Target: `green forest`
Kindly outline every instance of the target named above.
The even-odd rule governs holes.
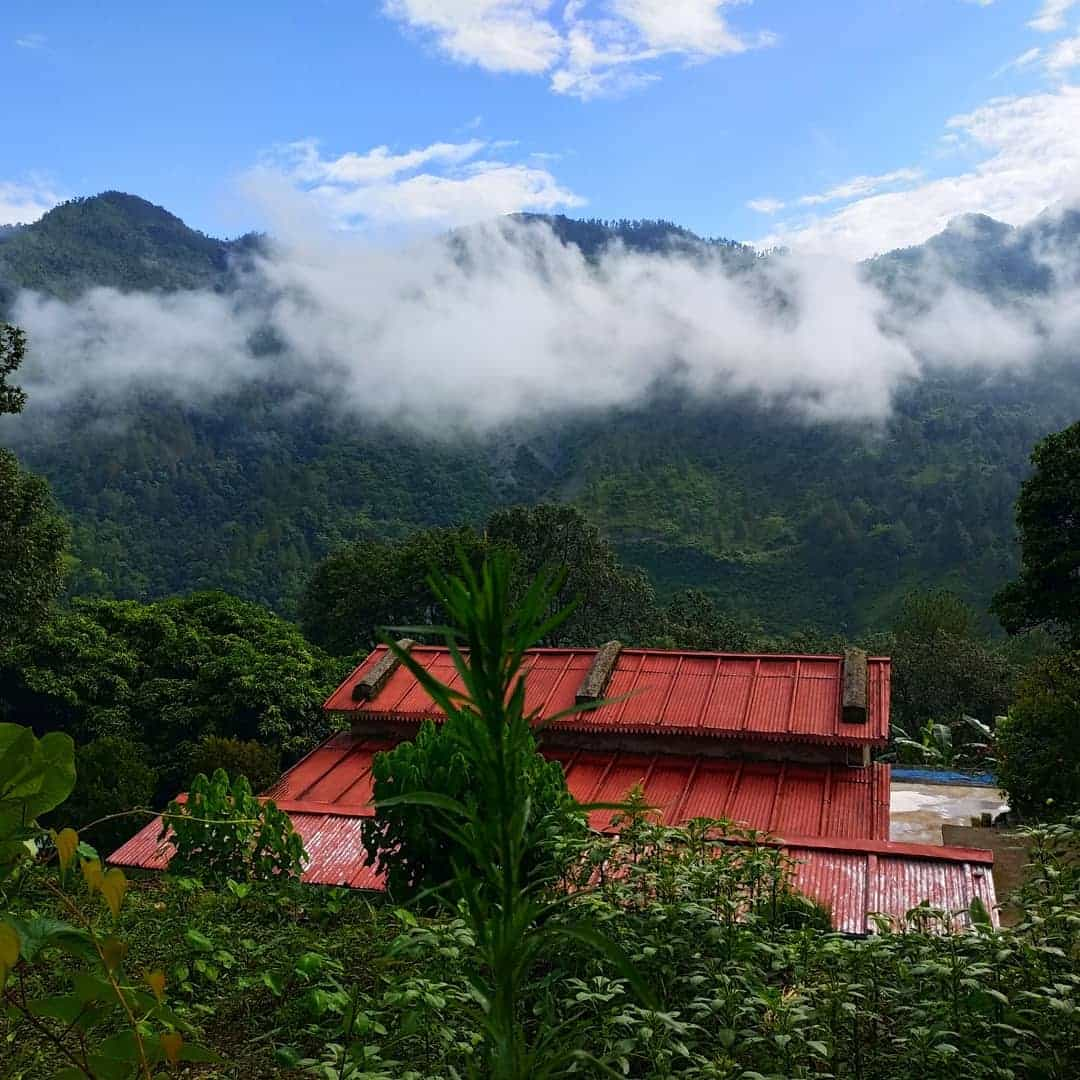
[[[1073,363],[1047,363],[1025,374],[934,373],[901,389],[889,419],[880,427],[811,422],[739,396],[700,403],[658,386],[652,398],[635,406],[545,422],[523,422],[488,436],[436,437],[370,419],[342,416],[324,400],[291,405],[293,389],[267,379],[202,404],[144,388],[119,399],[103,388],[54,407],[41,399],[16,420],[0,418],[0,441],[13,446],[28,468],[46,477],[72,526],[70,593],[145,600],[218,588],[294,618],[312,564],[352,541],[398,539],[429,526],[480,526],[496,509],[545,502],[572,504],[614,544],[623,563],[643,568],[661,596],[700,587],[723,609],[782,635],[807,629],[852,635],[886,628],[910,589],[947,587],[985,613],[994,589],[1017,570],[1012,509],[1034,442],[1080,416],[1080,383]],[[132,196],[111,193],[62,205],[32,225],[0,236],[0,306],[23,288],[66,298],[92,285],[129,290],[230,289],[261,237],[224,243],[190,230],[171,214]],[[922,259],[947,260],[950,275],[991,295],[1040,289],[1038,265],[1017,242],[989,229],[960,241],[953,235],[874,261],[867,271],[901,296]],[[551,219],[559,237],[594,257],[615,241],[643,253],[721,251],[737,271],[756,262],[748,248],[699,238],[666,222],[577,222]],[[1077,226],[1071,217],[1060,224],[1060,242],[1070,242]]]
[[[208,408],[153,394],[130,399],[120,420],[106,395],[40,413],[22,382],[32,342],[6,322],[0,336],[0,508],[0,1078],[315,1077],[341,1080],[584,1077],[1073,1078],[1080,1048],[1080,382],[1067,365],[1016,376],[940,375],[907,386],[884,430],[811,423],[745,400],[697,406],[663,389],[639,407],[500,438],[454,442],[335,420],[324,409],[278,410],[273,386],[253,386]],[[662,828],[636,789],[615,805],[616,835],[591,834],[559,768],[539,756],[520,678],[525,651],[539,644],[596,644],[614,638],[629,644],[725,651],[837,652],[852,643],[893,659],[891,761],[992,773],[1007,797],[1030,861],[1003,930],[975,902],[966,933],[946,933],[953,913],[924,905],[862,939],[832,932],[829,912],[796,892],[790,859],[768,838],[723,821]],[[366,847],[391,884],[385,896],[301,885],[305,846],[284,812],[255,794],[334,730],[321,701],[392,627],[468,648],[459,697],[398,650],[448,719],[380,758]],[[6,303],[24,285],[68,296],[92,282],[127,288],[229,288],[230,269],[264,238],[223,245],[135,198],[113,194],[63,205],[36,225],[0,234]],[[758,256],[663,223],[559,221],[560,236],[596,251],[614,238],[645,251],[719,249],[737,270]],[[167,874],[126,873],[104,861],[113,848],[162,812],[178,849]],[[965,253],[968,269],[989,292],[1018,267]],[[901,287],[918,251],[868,268]]]

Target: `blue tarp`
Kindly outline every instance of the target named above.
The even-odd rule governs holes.
[[[975,774],[952,770],[912,767],[894,765],[891,770],[892,780],[938,784],[995,787],[996,783],[993,776],[987,773]]]

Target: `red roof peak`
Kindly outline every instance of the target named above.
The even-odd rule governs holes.
[[[844,657],[837,655],[751,654],[623,648],[615,659],[604,692],[611,703],[557,722],[554,729],[610,735],[649,735],[737,738],[746,741],[796,742],[854,746],[885,744],[889,729],[890,660],[871,657],[866,664],[867,722],[843,722]],[[395,668],[371,696],[358,696],[353,690],[386,656],[386,646],[380,646],[340,685],[325,703],[326,709],[391,724],[417,723],[426,718],[440,720],[441,712],[406,667]],[[536,648],[526,654],[526,706],[544,720],[572,706],[599,650],[593,648]],[[449,651],[444,646],[414,645],[410,653],[434,675],[452,686],[458,679]]]

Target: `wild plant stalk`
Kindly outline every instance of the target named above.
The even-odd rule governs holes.
[[[429,582],[451,625],[435,629],[445,637],[462,689],[443,684],[388,637],[386,645],[419,682],[450,721],[446,728],[469,765],[474,788],[469,806],[436,792],[411,793],[380,802],[381,807],[407,803],[432,807],[434,824],[465,853],[453,862],[454,881],[475,937],[481,965],[468,977],[482,1013],[485,1041],[474,1074],[489,1080],[519,1080],[559,1075],[588,1055],[566,1044],[559,1028],[531,1042],[520,1014],[521,990],[541,951],[559,937],[586,944],[608,956],[646,1002],[652,1001],[646,988],[616,945],[587,926],[571,921],[573,896],[557,890],[555,869],[546,874],[528,873],[543,824],[533,821],[526,779],[528,760],[536,752],[532,733],[540,718],[526,713],[523,667],[527,650],[548,637],[570,614],[570,608],[552,614],[563,575],[542,573],[515,607],[510,603],[510,560],[495,554],[476,572],[463,557],[460,578],[434,574]]]

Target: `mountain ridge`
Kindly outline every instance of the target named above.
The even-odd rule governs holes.
[[[146,598],[218,585],[291,614],[313,561],[344,543],[364,536],[396,536],[420,526],[479,522],[498,505],[555,499],[577,503],[616,542],[625,559],[648,569],[662,592],[690,586],[706,588],[724,607],[780,632],[810,624],[832,630],[870,628],[886,620],[906,588],[947,584],[983,607],[995,587],[1015,571],[1012,507],[1034,441],[1080,415],[1080,375],[1072,364],[1020,374],[937,373],[900,390],[891,417],[872,435],[855,425],[811,423],[745,397],[699,403],[661,390],[636,404],[562,419],[557,425],[519,424],[491,435],[449,442],[408,434],[386,421],[341,418],[318,403],[288,407],[272,385],[250,385],[216,398],[211,407],[139,393],[117,415],[95,400],[77,400],[46,419],[33,408],[18,419],[20,456],[49,479],[74,523],[74,590]],[[79,271],[50,277],[52,262],[34,264],[40,285],[60,297],[82,284],[131,284],[144,272],[151,291],[185,280],[191,288],[227,289],[229,265],[266,242],[258,236],[223,242],[201,235],[153,204],[115,193],[96,203],[86,199],[24,229],[84,252]],[[935,242],[877,257],[862,268],[899,294],[922,287],[921,273],[981,285],[992,299],[1048,290],[1053,283],[1030,277],[1041,251],[1055,245],[1074,254],[1080,232],[1070,210],[1016,229],[988,219],[960,219]],[[597,222],[555,217],[555,233],[593,259],[614,242],[644,254],[712,252],[756,267],[763,257],[736,243],[706,240],[669,222]],[[117,228],[123,235],[112,260],[93,254]],[[10,236],[0,240],[0,277],[10,262]]]

